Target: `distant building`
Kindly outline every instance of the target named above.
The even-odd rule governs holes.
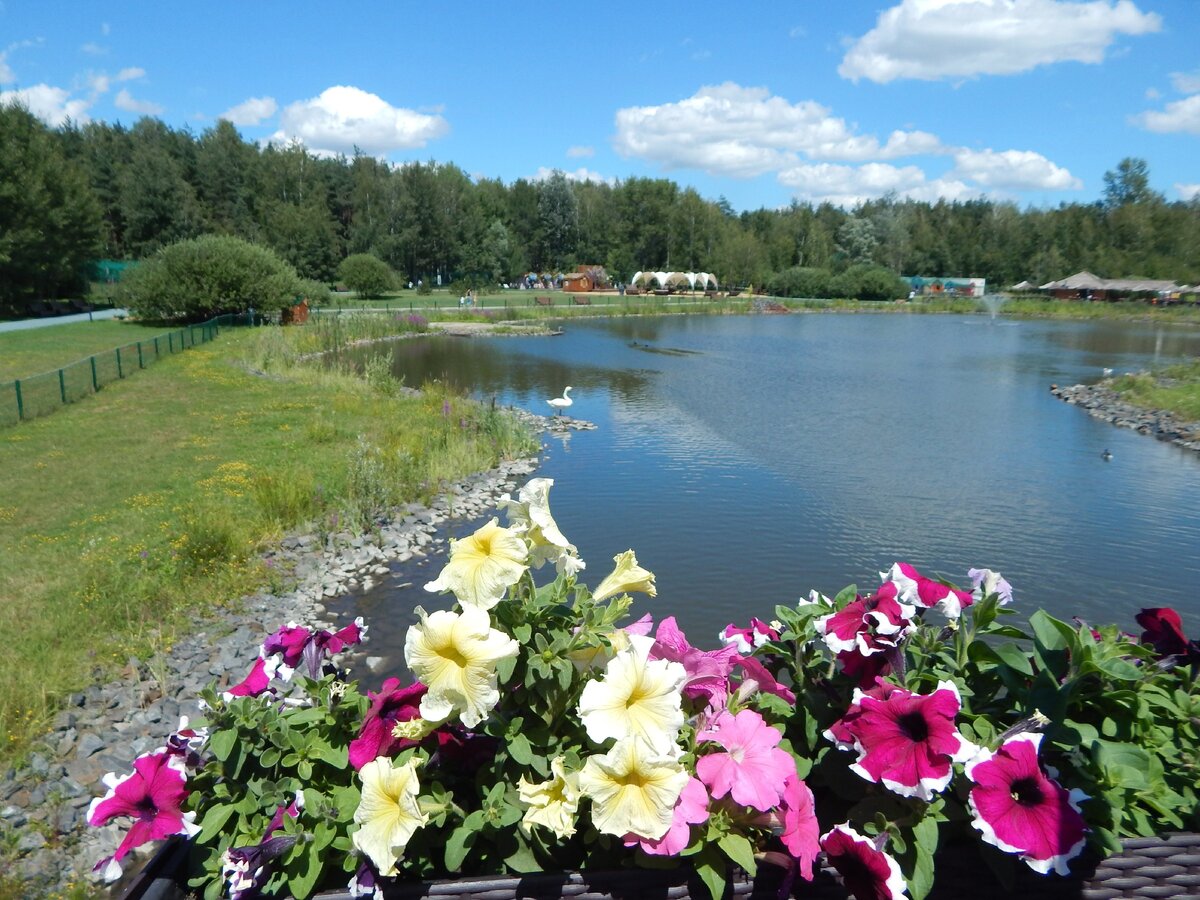
[[[985,278],[961,277],[931,277],[914,275],[900,277],[910,285],[910,289],[917,295],[937,297],[983,297],[986,292],[986,282]]]
[[[1174,281],[1136,278],[1112,279],[1101,278],[1087,271],[1081,271],[1066,278],[1040,285],[1039,290],[1050,293],[1056,299],[1082,299],[1101,300],[1146,299],[1167,302],[1177,301],[1189,288]]]

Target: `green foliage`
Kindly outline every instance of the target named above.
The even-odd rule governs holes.
[[[803,267],[793,267],[775,274],[768,282],[768,291],[772,296],[795,298],[825,298],[833,296],[833,275],[829,270]]]
[[[332,304],[333,298],[329,286],[325,282],[308,279],[301,279],[298,291],[299,295],[308,301],[310,307],[326,307]]]
[[[276,310],[292,304],[300,289],[300,282],[294,270],[271,251],[235,237],[209,235],[169,245],[125,275],[119,286],[118,297],[134,314],[142,318],[177,319],[201,319],[227,312],[237,312],[252,308],[260,312]]]
[[[893,300],[907,296],[908,290],[907,284],[890,270],[870,264],[859,264],[852,266],[832,280],[831,291],[835,296],[856,299],[862,301],[884,301]]]
[[[377,298],[393,288],[395,279],[394,274],[386,263],[371,254],[360,253],[349,256],[340,263],[337,270],[338,278],[360,296],[366,298]]]

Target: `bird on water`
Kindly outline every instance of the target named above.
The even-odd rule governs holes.
[[[1102,453],[1102,457],[1105,461],[1112,459],[1113,455],[1110,450],[1106,448]]]
[[[547,402],[554,410],[556,415],[560,415],[564,410],[572,405],[573,401],[568,395],[569,391],[573,389],[570,385],[564,388],[562,397],[547,400]]]

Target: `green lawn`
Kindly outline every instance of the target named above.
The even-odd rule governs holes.
[[[1121,376],[1114,380],[1113,388],[1126,401],[1144,408],[1167,410],[1189,421],[1200,421],[1200,359],[1189,363],[1171,366],[1155,372]]]
[[[147,327],[130,322],[110,319],[48,326],[0,333],[0,382],[23,378],[51,371],[94,354],[139,341],[143,341],[168,331],[162,326]]]

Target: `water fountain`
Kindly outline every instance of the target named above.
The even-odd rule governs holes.
[[[995,320],[1002,305],[1008,299],[1006,295],[998,293],[989,293],[983,295],[980,299],[991,320]]]

